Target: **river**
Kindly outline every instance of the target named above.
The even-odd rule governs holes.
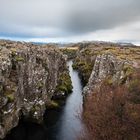
[[[67,64],[69,66],[69,70],[72,82],[73,87],[73,91],[67,98],[64,105],[59,109],[53,110],[47,110],[44,116],[44,124],[42,125],[21,121],[17,127],[13,129],[9,135],[7,136],[5,140],[76,140],[79,135],[81,134],[83,127],[83,126],[82,122],[80,118],[82,110],[83,99],[82,94],[82,84],[81,82],[77,71],[73,70],[72,65],[73,62],[72,61],[68,61]]]

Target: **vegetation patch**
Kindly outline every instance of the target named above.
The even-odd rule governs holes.
[[[8,102],[13,102],[15,98],[14,93],[13,91],[9,90],[8,90],[4,92],[4,95],[8,98]]]
[[[20,62],[24,61],[24,58],[20,56],[16,56],[15,59],[17,62],[22,61]]]
[[[140,104],[140,76],[138,75],[136,75],[130,82],[128,87],[130,98],[131,96],[130,101],[136,104]]]
[[[47,103],[47,109],[55,109],[60,107],[59,103],[57,101],[51,100]]]
[[[77,58],[77,60],[76,58],[73,64],[73,69],[74,69],[78,70],[81,78],[84,85],[86,85],[86,83],[87,83],[93,68],[93,63],[90,63],[90,61],[88,62],[85,60],[81,60]]]
[[[63,92],[66,94],[70,93],[72,90],[72,85],[70,77],[68,73],[62,73],[59,78],[59,82],[57,83],[59,83],[56,88],[56,93]]]
[[[95,89],[90,95],[85,98],[84,106],[83,119],[85,123],[87,130],[84,135],[83,138],[85,140],[89,139],[100,140],[136,140],[140,138],[140,129],[139,131],[140,123],[140,77],[139,72],[134,74],[129,84],[127,86],[125,85],[119,85],[113,86],[109,84],[107,84],[103,82],[100,89]]]
[[[60,49],[63,53],[64,54],[68,56],[68,59],[73,59],[77,56],[76,55],[78,48],[76,47],[69,47],[65,48],[62,48]]]
[[[126,76],[131,76],[134,72],[134,68],[133,67],[129,65],[125,65],[123,69],[124,72]]]

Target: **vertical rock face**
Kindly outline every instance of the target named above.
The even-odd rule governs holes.
[[[97,56],[95,62],[91,75],[87,84],[83,92],[87,94],[93,92],[95,88],[101,88],[100,86],[103,81],[107,79],[108,84],[118,84],[123,82],[127,82],[129,74],[131,74],[131,70],[130,72],[131,67],[131,63],[125,60],[121,60],[117,59],[115,55],[111,54],[102,54]]]
[[[118,44],[101,42],[97,42],[93,43],[92,42],[90,43],[86,43],[80,44],[80,48],[74,61],[73,68],[77,69],[78,70],[85,85],[87,85],[84,89],[84,93],[88,93],[93,92],[94,88],[96,87],[100,87],[101,83],[105,80],[110,84],[115,84],[128,83],[130,76],[134,71],[140,67],[140,48],[135,46],[123,46]]]
[[[60,79],[62,74],[68,75],[68,70],[66,65],[66,61],[63,55],[54,47],[42,46],[38,46],[31,44],[17,42],[5,41],[0,41],[0,98],[0,138],[4,138],[7,132],[18,124],[18,121],[21,113],[25,117],[32,119],[39,122],[41,121],[45,110],[45,108],[51,99],[56,94],[56,88],[59,84]]]
[[[92,71],[96,57],[96,55],[92,54],[91,55],[89,50],[88,52],[86,49],[82,49],[78,51],[77,52],[77,57],[74,59],[73,68],[78,70],[80,77],[83,83],[83,85],[87,85],[86,84],[88,81]]]

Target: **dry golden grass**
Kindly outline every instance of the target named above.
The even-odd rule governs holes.
[[[60,48],[61,50],[65,49],[70,50],[78,50],[80,48],[78,47],[64,47]]]

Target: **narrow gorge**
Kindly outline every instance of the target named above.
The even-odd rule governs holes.
[[[11,133],[3,140],[23,140],[25,139],[30,140],[34,139],[35,140],[47,140],[45,139],[52,140],[77,140],[77,139],[83,130],[84,128],[82,121],[79,117],[81,116],[82,110],[83,101],[82,90],[82,86],[81,81],[78,75],[78,72],[74,71],[72,67],[72,61],[69,61],[68,60],[67,65],[69,68],[69,70],[72,82],[73,88],[73,92],[67,97],[66,101],[63,100],[59,101],[61,102],[61,105],[63,101],[65,102],[64,105],[58,108],[48,109],[46,111],[44,115],[44,123],[41,125],[37,124],[27,121],[22,120],[17,127],[12,130]]]
[[[57,44],[37,45],[30,43],[6,41],[2,40],[0,43],[0,68],[1,66],[0,75],[0,138],[7,140],[21,140],[25,139],[30,140],[32,139],[37,140],[76,140],[85,136],[85,131],[86,129],[91,135],[86,134],[86,140],[91,140],[93,137],[98,140],[103,139],[105,134],[110,140],[112,136],[110,133],[110,127],[114,128],[114,133],[120,138],[112,138],[118,140],[125,137],[124,134],[128,131],[130,134],[134,132],[139,133],[135,130],[128,130],[126,120],[138,122],[137,111],[136,113],[139,103],[139,80],[138,75],[140,68],[140,48],[135,46],[124,46],[112,43],[85,43],[69,44],[59,48]],[[120,126],[124,128],[123,124],[125,124],[125,129],[121,134],[118,129]],[[110,121],[117,126],[111,126],[108,122]],[[100,131],[106,132],[102,137],[102,133]],[[106,114],[111,114],[107,119]],[[108,129],[102,131],[103,127]],[[131,128],[138,128],[135,125]],[[135,138],[135,133],[131,136]],[[118,95],[118,91],[122,93]],[[114,119],[117,123],[113,123]],[[115,112],[111,112],[112,109]]]

